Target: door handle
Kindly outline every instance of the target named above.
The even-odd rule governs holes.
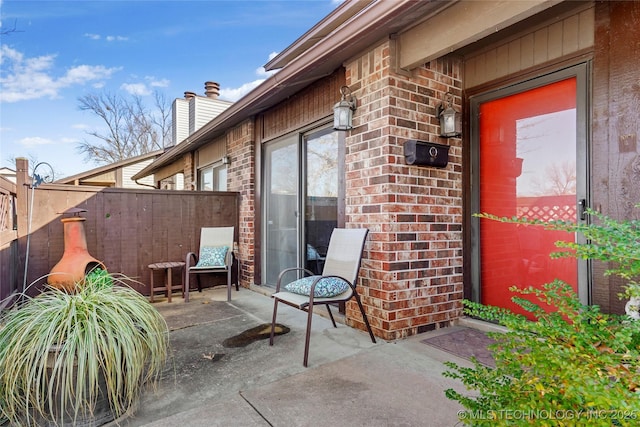
[[[585,221],[586,219],[586,209],[587,211],[586,199],[581,199],[578,201],[579,215],[580,220]]]

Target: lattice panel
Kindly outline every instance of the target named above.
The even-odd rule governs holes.
[[[518,206],[517,211],[517,216],[529,219],[539,219],[545,221],[555,220],[574,221],[576,218],[576,207],[573,203],[572,205],[556,205],[550,206],[540,205]]]
[[[9,230],[13,228],[13,217],[12,212],[13,200],[13,196],[9,194],[0,193],[0,232],[2,231]]]

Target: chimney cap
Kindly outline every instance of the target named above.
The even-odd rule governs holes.
[[[195,97],[196,95],[196,93],[189,91],[185,91],[184,94],[184,98],[186,99],[190,99]]]
[[[62,212],[57,212],[57,214],[67,214],[77,216],[81,213],[87,212],[87,210],[82,208],[70,208]]]
[[[220,86],[219,83],[211,81],[207,81],[204,85],[205,89],[205,95],[209,98],[211,98],[216,99],[219,95]]]

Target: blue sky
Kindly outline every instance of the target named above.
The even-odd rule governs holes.
[[[16,167],[9,159],[20,157],[51,164],[56,172],[56,179],[78,173],[99,166],[78,153],[77,144],[83,140],[98,141],[86,133],[102,129],[105,125],[92,113],[79,110],[78,97],[88,94],[110,93],[125,96],[136,93],[152,107],[154,90],[161,92],[170,100],[182,97],[185,90],[204,95],[204,81],[215,81],[221,85],[221,99],[237,100],[267,77],[262,66],[276,53],[284,49],[333,10],[341,0],[271,1],[230,0],[171,1],[161,0],[114,1],[46,1],[0,0],[0,14],[3,32],[15,27],[17,31],[0,37],[0,167]]]

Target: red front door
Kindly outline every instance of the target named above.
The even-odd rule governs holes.
[[[532,219],[577,221],[577,150],[576,123],[577,77],[570,77],[565,79],[478,103],[478,149],[479,191],[477,207],[479,211],[507,217],[519,216]],[[509,224],[483,219],[478,222],[480,240],[479,247],[479,274],[481,303],[524,312],[510,300],[514,294],[507,290],[511,286],[540,286],[557,278],[570,284],[578,292],[578,263],[572,258],[551,259],[549,254],[555,250],[554,242],[560,240],[575,240],[574,236],[568,233],[547,231],[539,227]]]

